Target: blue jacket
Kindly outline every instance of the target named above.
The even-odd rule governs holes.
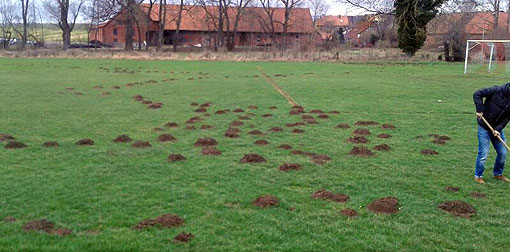
[[[506,126],[510,119],[510,83],[508,83],[503,85],[480,89],[473,94],[473,98],[476,108],[476,112],[483,112],[483,116],[489,123],[493,128],[499,132]],[[487,130],[490,131],[489,129],[481,119],[478,119],[478,124]],[[482,99],[485,98],[485,101]]]

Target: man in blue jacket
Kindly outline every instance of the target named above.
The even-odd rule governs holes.
[[[493,170],[493,174],[494,178],[505,182],[510,182],[508,178],[503,175],[504,167],[506,159],[507,150],[503,144],[498,140],[497,136],[500,136],[505,142],[505,135],[503,131],[510,119],[510,83],[504,85],[481,89],[475,92],[473,97],[476,108],[476,113],[478,117],[478,154],[475,169],[475,181],[481,184],[486,183],[483,179],[484,165],[488,155],[491,141],[497,154]],[[481,118],[482,115],[493,128],[493,133],[485,124]]]

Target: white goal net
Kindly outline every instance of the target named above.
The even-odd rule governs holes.
[[[487,73],[507,75],[510,76],[510,65],[508,63],[510,59],[510,40],[467,40],[466,44],[466,48],[464,69],[464,73]]]

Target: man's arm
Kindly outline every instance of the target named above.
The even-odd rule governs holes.
[[[510,118],[508,117],[505,118],[499,123],[495,126],[494,125],[494,130],[498,132],[501,132],[506,125],[507,125],[510,120]]]
[[[499,86],[494,86],[492,87],[480,89],[473,94],[473,98],[476,108],[476,110],[477,114],[481,113],[483,114],[485,107],[483,103],[483,98],[486,97],[490,96],[496,92],[498,90]]]

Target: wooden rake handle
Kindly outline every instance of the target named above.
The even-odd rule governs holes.
[[[480,116],[480,117],[483,121],[489,128],[493,133],[493,135],[495,131],[492,127],[486,120],[483,116]],[[510,148],[500,136],[496,136],[500,141],[506,148],[509,152],[510,150]]]

